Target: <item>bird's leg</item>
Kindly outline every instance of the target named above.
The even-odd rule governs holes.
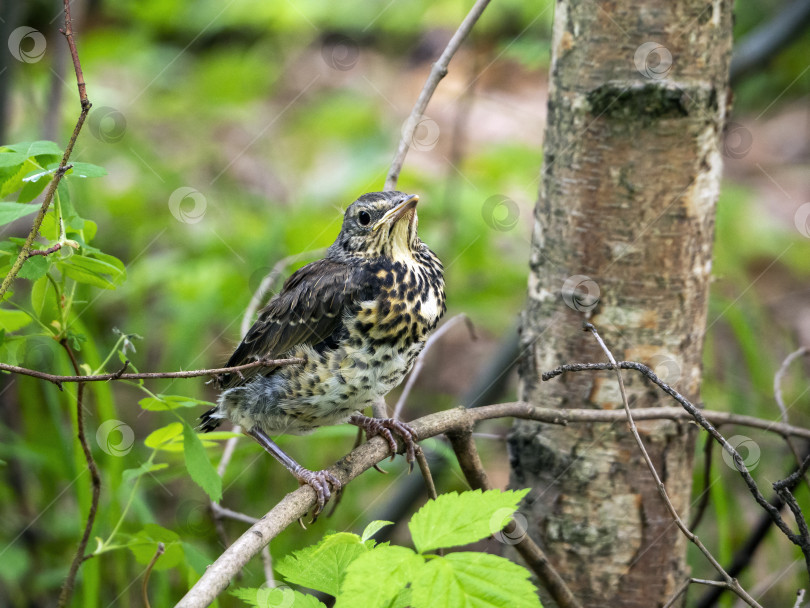
[[[302,485],[309,485],[316,492],[317,504],[313,514],[313,523],[331,496],[330,483],[337,494],[341,491],[342,484],[334,475],[325,470],[313,472],[305,468],[288,455],[263,431],[256,426],[246,432],[251,436],[270,454],[291,472]]]
[[[405,445],[406,451],[406,459],[409,465],[409,470],[412,471],[415,458],[415,442],[419,439],[416,431],[409,425],[400,421],[390,418],[372,418],[358,413],[353,415],[349,418],[348,422],[365,430],[368,437],[379,435],[383,437],[389,444],[392,454],[391,459],[393,460],[397,452],[397,443],[392,434],[395,433],[401,437]]]

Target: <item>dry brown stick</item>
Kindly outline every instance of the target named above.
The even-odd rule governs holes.
[[[427,489],[429,498],[435,500],[438,496],[430,468],[421,446],[416,445],[415,452],[415,456],[419,467],[424,479]]]
[[[153,568],[159,558],[165,551],[165,546],[163,542],[159,542],[155,553],[147,567],[142,584],[142,600],[146,608],[150,608],[151,606],[148,597],[148,582]]]
[[[585,323],[585,329],[591,332],[615,369],[625,412],[631,432],[650,472],[654,480],[660,495],[677,526],[681,531],[703,554],[721,576],[729,587],[733,591],[747,604],[756,608],[762,608],[742,587],[737,580],[731,577],[713,555],[693,532],[684,523],[671,501],[664,485],[644,445],[636,426],[627,396],[621,372],[613,355],[591,323]]]
[[[225,550],[181,601],[178,605],[182,608],[207,606],[228,584],[230,580],[263,546],[287,527],[305,515],[315,505],[315,493],[309,486],[303,486],[284,497],[280,502]],[[568,410],[535,407],[523,402],[513,402],[468,409],[461,407],[443,411],[420,418],[409,423],[422,439],[464,428],[483,420],[510,417],[529,419],[552,424],[565,424],[579,422],[612,423],[626,419],[625,412],[582,409]],[[345,485],[366,470],[390,456],[388,444],[380,437],[375,437],[361,445],[328,470]],[[704,416],[716,424],[734,423],[788,435],[810,438],[810,430],[745,416],[734,415],[723,412],[703,411]],[[673,407],[634,409],[634,419],[654,419],[693,420],[687,412]]]
[[[33,243],[39,232],[41,225],[53,199],[58,185],[64,175],[69,168],[68,162],[74,146],[89,111],[92,106],[87,97],[84,79],[74,39],[70,9],[70,0],[64,0],[65,27],[62,31],[69,47],[75,70],[79,92],[81,111],[75,127],[59,165],[52,178],[31,229],[14,263],[0,286],[0,299],[1,301],[25,262],[29,258]]]
[[[720,587],[732,590],[727,583],[723,581],[716,581],[704,579],[692,578],[688,578],[676,591],[662,608],[670,608],[675,605],[676,601],[686,592],[692,583],[703,584],[709,586]]]
[[[546,555],[528,534],[524,533],[518,542],[514,545],[529,566],[539,579],[541,583],[549,592],[560,608],[581,608],[581,604],[574,596],[564,581],[550,563]],[[447,433],[449,439],[462,471],[472,489],[490,490],[492,486],[484,469],[472,436],[472,424],[470,427]],[[505,529],[506,533],[512,532],[516,525],[513,520]]]
[[[86,463],[91,474],[91,503],[83,533],[73,559],[67,576],[61,589],[58,604],[59,608],[64,608],[70,601],[79,567],[84,562],[84,556],[94,523],[98,507],[100,494],[101,482],[99,473],[86,438],[84,426],[84,407],[83,398],[85,383],[80,383],[77,388],[77,430],[78,440],[81,446]],[[79,374],[80,368],[76,357],[65,338],[61,342],[68,355],[75,372]]]
[[[54,383],[61,391],[62,383],[71,382],[83,383],[99,381],[120,380],[155,379],[166,378],[187,378],[237,372],[256,367],[273,367],[304,363],[305,359],[297,358],[288,359],[263,359],[250,363],[228,368],[221,368],[172,372],[121,373],[121,371],[107,374],[63,376],[51,374],[7,364],[0,362],[0,370],[31,376]]]
[[[405,124],[399,143],[398,148],[385,181],[384,190],[394,190],[417,125],[439,83],[447,73],[450,61],[472,29],[491,0],[477,0],[450,40],[439,58],[434,64],[422,90]]]

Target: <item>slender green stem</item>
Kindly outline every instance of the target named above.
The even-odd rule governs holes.
[[[93,371],[90,375],[95,375],[101,373],[105,368],[107,364],[118,349],[122,342],[126,339],[126,335],[122,334],[118,339],[113,347],[107,356],[102,362],[97,369]]]

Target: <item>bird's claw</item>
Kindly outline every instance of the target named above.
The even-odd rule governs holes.
[[[408,424],[392,418],[374,418],[357,414],[350,419],[351,423],[364,429],[368,437],[379,436],[383,437],[389,445],[391,452],[391,460],[393,460],[397,452],[397,443],[393,435],[395,433],[402,438],[405,448],[405,454],[409,467],[409,472],[412,471],[415,458],[416,441],[418,441],[418,436],[415,430]]]
[[[331,496],[333,491],[336,494],[340,492],[342,488],[342,484],[339,479],[329,472],[324,470],[314,472],[304,468],[302,468],[295,473],[295,475],[301,485],[308,485],[315,491],[317,502],[312,515],[312,519],[310,523],[314,523],[317,519],[318,515],[323,511],[324,506]]]

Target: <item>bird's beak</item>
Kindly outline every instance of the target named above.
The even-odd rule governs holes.
[[[412,195],[384,214],[373,227],[374,232],[380,228],[380,227],[389,223],[394,224],[408,212],[416,207],[419,199],[418,195]]]

